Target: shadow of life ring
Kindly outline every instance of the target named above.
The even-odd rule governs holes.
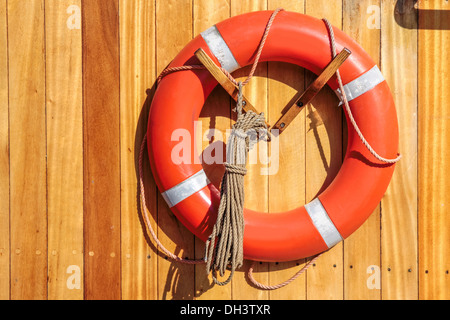
[[[333,182],[316,199],[305,205],[286,212],[266,213],[244,209],[245,228],[243,248],[245,259],[272,262],[292,261],[315,255],[327,250],[346,238],[362,225],[379,203],[389,184],[396,164],[387,164],[374,158],[358,136],[353,127],[348,126],[348,145],[343,163]],[[151,107],[147,135],[150,164],[158,188],[177,219],[201,240],[206,241],[214,225],[220,200],[220,192],[208,179],[202,168],[194,136],[194,123],[198,118],[206,99],[218,83],[207,70],[190,70],[168,74],[159,82]],[[352,53],[339,69],[352,113],[360,129],[373,148],[386,157],[396,157],[398,149],[398,122],[394,103],[389,87],[376,64],[358,44],[340,30],[333,28],[338,53],[346,46]],[[219,23],[197,36],[173,60],[169,68],[200,64],[194,54],[200,47],[220,66],[230,72],[253,63],[258,46],[272,11],[261,11],[236,16]],[[333,58],[327,28],[323,21],[303,14],[281,11],[272,26],[261,56],[261,61],[279,61],[295,64],[319,74]],[[180,142],[172,137],[177,130],[184,130],[190,133],[191,156],[189,160],[178,164],[172,160],[172,152]],[[335,75],[328,83],[332,90],[338,91],[338,83]]]

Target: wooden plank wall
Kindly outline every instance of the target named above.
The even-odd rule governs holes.
[[[223,0],[0,0],[0,299],[129,299],[133,300],[182,299],[333,299],[450,299],[450,220],[447,213],[450,207],[448,149],[450,142],[450,99],[446,84],[450,82],[450,3],[444,0],[332,0]],[[397,107],[400,130],[400,151],[404,156],[396,169],[391,185],[373,215],[357,232],[325,254],[301,277],[285,288],[268,292],[251,287],[246,277],[249,261],[235,276],[231,284],[224,287],[213,286],[202,265],[192,266],[174,264],[156,250],[145,229],[139,207],[137,161],[139,147],[146,129],[148,114],[157,76],[192,38],[215,23],[238,14],[278,7],[329,20],[360,43],[379,65],[391,88]],[[334,94],[326,87],[302,112],[279,142],[282,154],[277,175],[265,176],[259,174],[261,168],[272,163],[251,165],[246,180],[246,207],[269,212],[291,209],[312,199],[331,182],[341,165],[346,143],[346,123]],[[273,123],[296,91],[302,91],[314,77],[309,71],[284,63],[260,63],[255,76],[244,92]],[[202,258],[204,245],[184,228],[169,210],[159,194],[145,158],[146,199],[153,219],[152,223],[162,243],[181,257]],[[215,128],[215,141],[203,139],[203,148],[223,143],[233,115],[230,98],[218,87],[209,98],[201,115],[203,133]],[[285,263],[257,263],[255,278],[264,283],[274,284],[284,281],[305,264],[304,260]],[[210,166],[206,170],[212,181],[218,185],[224,169],[219,166]],[[270,161],[270,145],[259,143],[257,152]],[[249,70],[245,68],[235,74],[243,79]]]

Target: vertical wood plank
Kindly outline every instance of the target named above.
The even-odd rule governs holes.
[[[306,201],[308,202],[312,200],[331,183],[340,168],[342,161],[342,128],[343,114],[341,109],[337,107],[338,99],[331,89],[325,87],[306,108]],[[343,244],[340,243],[320,257],[317,263],[307,270],[307,298],[312,300],[319,299],[343,299]],[[305,13],[320,19],[327,18],[334,27],[342,28],[342,1],[328,1],[322,0],[318,1],[306,0]],[[311,82],[316,76],[307,71],[307,83]],[[331,47],[330,49],[330,61],[331,59]]]
[[[268,147],[267,143],[261,141],[249,152],[249,163],[247,165],[248,172],[245,178],[244,188],[245,194],[245,208],[263,212],[268,212],[268,176],[261,174],[261,169],[268,166],[265,165]],[[260,63],[255,73],[255,76],[244,89],[244,94],[259,110],[267,115],[267,88],[268,84],[267,75],[267,63]],[[235,273],[232,283],[232,299],[248,299],[253,300],[269,298],[268,292],[250,286],[246,278],[246,272],[252,262],[246,260],[240,271]],[[267,0],[261,0],[241,1],[231,0],[231,16],[233,16],[254,11],[267,10]],[[269,279],[268,270],[268,264],[257,264],[255,270],[255,279],[263,283],[268,283]],[[239,70],[235,73],[235,78],[244,81],[247,77],[250,71],[250,66]],[[257,159],[257,161],[250,161],[250,159]]]
[[[199,121],[202,121],[202,135],[203,165],[205,172],[210,180],[219,188],[224,171],[223,163],[210,163],[208,157],[215,150],[224,149],[226,142],[226,132],[231,126],[231,100],[228,94],[218,85],[208,98],[201,112]],[[195,36],[217,23],[230,17],[230,1],[212,2],[208,0],[194,0],[193,5],[193,35]],[[211,275],[207,276],[204,264],[195,266],[195,296],[199,299],[231,300],[231,285],[223,286],[218,286],[214,285]],[[196,259],[200,259],[204,257],[205,244],[197,238],[195,240],[195,251]],[[227,272],[225,278],[230,274]]]
[[[82,112],[82,75],[81,2],[70,0],[46,0],[45,5],[46,53],[46,91],[47,113],[47,181],[48,217],[48,298],[54,300],[69,299],[83,299],[82,275],[83,271],[83,155]]]
[[[0,178],[0,269],[0,300],[6,300],[10,298],[10,234],[9,230],[10,216],[10,203],[9,199],[10,187],[10,182],[9,177],[10,173],[9,150],[9,105],[8,101],[9,95],[8,86],[8,45],[7,22],[7,4],[6,0],[0,1],[0,43],[5,44],[0,47],[0,70],[2,70],[0,77]]]
[[[89,0],[82,2],[83,36],[83,66],[84,136],[84,231],[85,245],[84,249],[85,263],[85,299],[120,299],[120,293],[120,171],[119,126],[119,59],[118,0]]]
[[[120,143],[121,165],[121,224],[122,298],[128,300],[153,300],[157,298],[157,255],[147,240],[145,227],[140,212],[138,198],[138,170],[137,161],[141,143],[147,128],[148,112],[153,92],[151,88],[156,79],[155,36],[155,5],[154,1],[138,0],[119,0],[120,20]],[[146,201],[152,214],[156,214],[156,185],[150,173],[148,159],[144,162]]]
[[[368,270],[372,273],[371,266],[377,271],[380,265],[380,206],[378,206],[367,221],[344,242],[344,298],[350,300],[369,300],[380,299],[381,295],[380,288],[366,286],[369,275]],[[343,0],[343,31],[355,40],[358,44],[362,46],[375,62],[379,65],[380,61],[380,1],[368,1]],[[345,118],[344,121],[344,136],[346,136],[347,129]]]
[[[417,25],[417,13],[410,5],[410,10],[395,10],[396,1],[382,1],[381,50],[381,70],[387,81],[393,94],[398,114],[400,140],[399,145],[399,152],[403,153],[403,158],[396,166],[395,173],[381,204],[382,208],[381,258],[382,272],[382,299],[418,299],[417,257],[417,28],[403,28],[395,21],[400,19],[409,25]]]
[[[450,9],[450,2],[442,0],[435,1],[419,1],[419,8],[419,28],[419,72],[418,76],[419,86],[419,178],[419,185],[418,189],[419,203],[419,299],[439,299],[446,300],[450,299],[450,278],[449,274],[450,264],[450,218],[448,214],[450,206],[450,182],[448,178],[450,171],[450,166],[447,160],[450,156],[448,147],[450,143],[450,98],[448,90],[450,63],[450,21],[447,16]]]
[[[269,176],[269,212],[274,213],[288,211],[305,204],[305,110],[303,109],[286,131],[278,139],[279,150],[275,150],[279,154],[271,154],[273,168],[278,167],[276,174]],[[281,115],[282,110],[287,106],[292,98],[298,91],[302,92],[304,88],[304,69],[288,63],[270,62],[268,66],[268,123],[275,123]],[[289,262],[269,264],[269,285],[276,285],[285,281],[291,277],[301,268],[304,260]],[[277,290],[269,292],[270,299],[306,299],[306,277],[303,275],[294,282],[287,286]],[[278,0],[269,0],[269,9],[274,10],[280,6],[287,11],[304,13],[304,1]],[[288,158],[282,155],[289,155]],[[275,163],[275,156],[278,158]]]
[[[11,240],[11,299],[47,299],[47,238],[46,161],[45,88],[44,0],[25,1],[11,0],[8,3],[8,13],[10,120],[10,200],[11,218],[10,222]]]
[[[192,15],[193,11],[192,0],[170,0],[166,1],[156,1],[156,33],[157,63],[156,68],[159,75],[171,61],[192,38]],[[186,265],[169,261],[162,255],[158,257],[158,298],[163,300],[176,299],[192,299],[194,295],[194,290],[195,280],[194,273],[195,267],[191,265]],[[158,236],[162,244],[170,251],[184,258],[193,258],[195,244],[194,237],[173,214],[161,196],[158,194]]]

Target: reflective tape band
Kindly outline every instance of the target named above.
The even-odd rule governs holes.
[[[343,240],[343,239],[339,232],[331,220],[322,204],[318,198],[309,203],[304,206],[309,215],[315,227],[322,237],[328,248],[332,247]]]
[[[344,86],[344,90],[348,101],[350,101],[369,91],[379,84],[385,80],[382,74],[377,65],[374,66],[374,67],[354,80]],[[336,92],[338,96],[342,101],[342,95],[339,88]]]
[[[168,190],[162,193],[162,196],[165,200],[170,208],[174,207],[176,205],[187,198],[196,193],[211,183],[203,170],[202,170],[175,186]]]
[[[240,66],[236,60],[228,46],[224,40],[216,26],[215,25],[200,34],[207,44],[210,50],[218,60],[222,67],[230,73],[240,68]]]

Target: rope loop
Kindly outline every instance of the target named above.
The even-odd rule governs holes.
[[[231,174],[235,174],[244,176],[247,174],[247,170],[246,168],[241,166],[242,165],[235,165],[227,163],[225,163],[225,167],[226,171],[227,172]]]

